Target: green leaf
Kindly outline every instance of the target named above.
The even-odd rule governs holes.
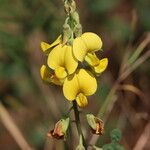
[[[110,135],[111,137],[111,141],[114,142],[119,142],[121,138],[122,134],[121,136],[121,131],[119,129],[116,129],[112,130],[112,131]]]

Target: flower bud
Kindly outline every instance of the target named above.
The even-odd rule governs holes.
[[[82,34],[82,28],[81,24],[77,24],[74,29],[75,35],[77,37],[81,36]]]
[[[104,124],[102,120],[96,117],[92,114],[87,114],[86,117],[87,117],[87,121],[91,129],[93,134],[102,135],[104,131]]]
[[[63,44],[66,44],[68,42],[72,35],[72,31],[69,24],[68,23],[69,18],[67,17],[63,26]]]
[[[76,9],[76,5],[75,1],[71,1],[71,12],[74,12]]]
[[[62,119],[58,121],[55,125],[54,129],[48,132],[47,135],[48,137],[52,137],[58,139],[65,139],[67,128],[68,130],[69,122],[69,118],[64,118],[66,119]]]
[[[77,24],[79,24],[80,23],[78,11],[77,13],[76,11],[72,13],[71,16],[76,23]]]
[[[70,10],[70,6],[68,5],[68,1],[65,1],[64,4],[64,8],[66,13],[68,14]]]

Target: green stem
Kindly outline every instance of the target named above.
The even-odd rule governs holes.
[[[83,143],[84,147],[87,148],[84,137],[82,132],[80,119],[80,115],[76,101],[73,101],[73,106],[75,117],[75,121],[77,129],[79,136],[79,138],[81,134],[83,141]]]
[[[147,35],[147,36],[144,40],[137,48],[130,58],[129,57],[128,64],[129,66],[135,62],[139,56],[143,51],[150,41],[150,35]]]

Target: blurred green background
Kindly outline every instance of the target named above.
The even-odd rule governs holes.
[[[40,41],[51,42],[62,32],[62,26],[66,17],[64,11],[62,0],[0,0],[0,100],[7,109],[17,125],[30,145],[39,150],[48,149],[63,149],[61,141],[57,141],[46,138],[46,134],[49,129],[53,127],[54,123],[59,120],[61,116],[65,114],[71,105],[69,102],[64,99],[61,88],[55,86],[43,84],[40,78],[39,71],[40,66],[46,62],[46,58],[40,49]],[[84,32],[89,31],[94,32],[101,36],[103,43],[103,47],[104,53],[101,57],[105,56],[109,58],[109,65],[107,70],[101,76],[98,81],[99,87],[96,94],[91,99],[89,105],[85,110],[87,112],[97,113],[100,107],[111,88],[115,80],[117,79],[121,62],[128,50],[132,52],[143,39],[150,29],[150,4],[149,0],[76,0],[77,6]],[[144,130],[147,123],[150,118],[150,103],[146,103],[145,99],[149,101],[150,93],[150,60],[147,60],[123,82],[137,86],[142,92],[146,98],[144,99],[140,98],[133,93],[124,91],[119,93],[119,97],[112,111],[105,129],[105,133],[99,140],[99,146],[110,141],[109,132],[114,128],[118,127],[122,128],[123,137],[121,142],[127,150],[132,150]],[[20,149],[8,131],[6,130],[4,125],[0,121],[0,149],[5,150],[15,150]],[[78,141],[69,141],[70,145],[76,145]],[[87,138],[88,140],[92,134],[87,133]],[[147,143],[145,150],[150,149]],[[126,49],[129,44],[130,49]],[[145,103],[149,105],[145,108]]]

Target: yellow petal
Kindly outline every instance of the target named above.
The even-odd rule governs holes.
[[[65,53],[65,62],[64,62],[66,70],[67,70],[68,74],[70,74],[74,73],[78,65],[78,63],[76,59],[74,58],[72,48],[71,46],[68,46]]]
[[[59,86],[63,85],[64,81],[64,79],[59,79],[54,75],[52,75],[51,78],[51,83],[55,84],[56,85],[61,85]]]
[[[77,104],[81,107],[85,107],[88,103],[87,97],[83,94],[81,93],[79,93],[76,98]]]
[[[84,59],[87,52],[87,48],[81,37],[79,37],[75,38],[75,40],[73,42],[73,53],[76,59],[82,62]]]
[[[56,84],[57,85],[62,85],[63,84],[63,80],[59,80],[56,76],[51,74],[47,67],[45,65],[41,65],[43,66],[40,68],[40,73],[42,80],[47,82]]]
[[[55,69],[55,74],[57,78],[62,79],[66,77],[67,76],[67,72],[66,72],[64,67],[59,67]]]
[[[108,63],[108,59],[106,58],[104,58],[99,61],[99,65],[95,67],[94,66],[94,71],[97,73],[103,73],[101,72],[105,71],[106,67],[107,69]]]
[[[75,100],[76,97],[79,91],[79,86],[78,81],[76,73],[74,76],[67,77],[64,82],[63,87],[63,92],[66,99],[71,100],[69,101]]]
[[[62,66],[64,66],[64,61],[65,51],[67,46],[62,46],[62,44],[60,44],[58,45],[52,49],[52,50],[49,54],[48,56],[47,63],[50,68],[54,70],[59,67]]]
[[[42,65],[40,69],[40,74],[42,79],[45,80],[46,80],[51,77],[51,75],[48,69],[45,65]]]
[[[53,47],[59,44],[60,42],[61,44],[61,40],[62,36],[61,35],[51,44],[49,44],[45,42],[41,42],[41,48],[43,52],[44,52]]]
[[[45,42],[41,42],[41,48],[43,52],[44,52],[50,48],[51,47],[50,44],[49,44]]]
[[[76,59],[74,58],[72,50],[72,48],[73,47],[69,46],[60,44],[54,48],[49,54],[47,62],[49,67],[50,67],[50,68],[55,70],[55,69],[60,67],[64,67],[65,69],[68,73],[68,74],[72,74],[76,69],[78,65],[78,63]]]
[[[87,96],[90,95],[94,94],[96,92],[97,88],[97,82],[95,78],[91,73],[86,71],[87,70],[81,69],[80,69],[77,75],[78,80],[79,84],[80,92]]]
[[[99,64],[99,60],[95,54],[96,53],[88,53],[85,58],[85,60],[89,65],[93,66],[97,66]]]
[[[87,32],[83,34],[82,34],[81,38],[82,38],[89,52],[90,51],[96,51],[101,49],[102,47],[102,43],[101,38],[96,34],[91,32]]]
[[[51,44],[50,43],[51,47],[53,47],[61,43],[62,41],[62,35],[59,35],[57,39]]]

